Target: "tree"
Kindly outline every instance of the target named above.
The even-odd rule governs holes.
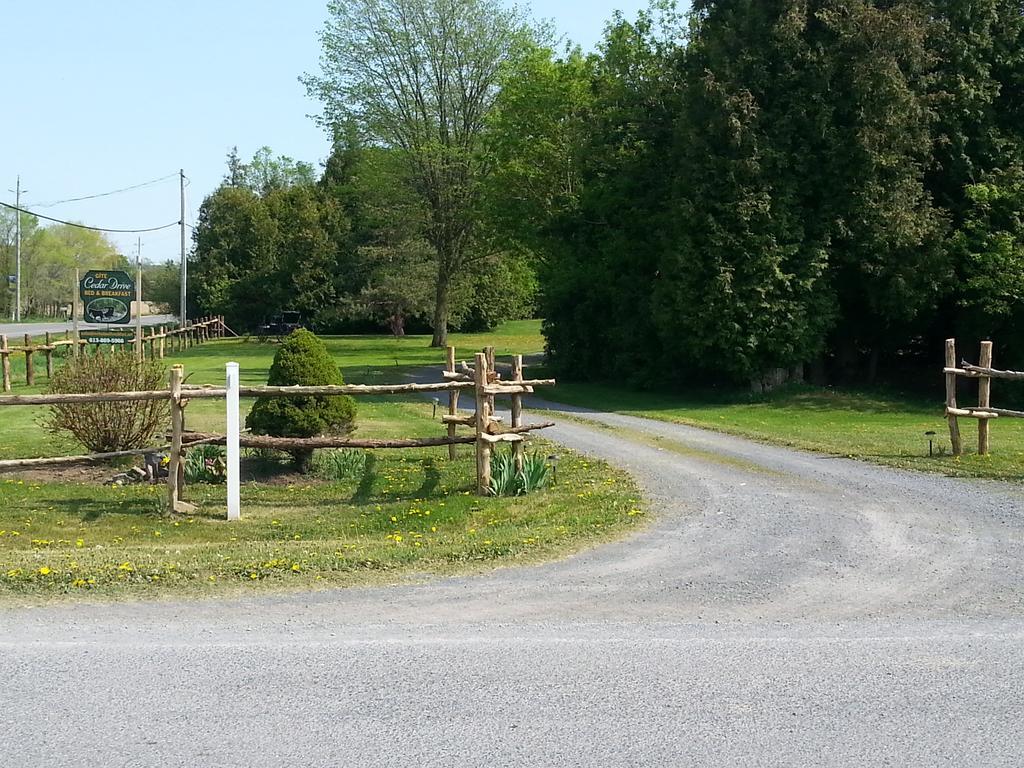
[[[147,301],[166,307],[172,311],[180,305],[180,264],[172,259],[160,264],[151,264],[143,265],[143,295]]]
[[[245,187],[258,194],[264,195],[273,190],[297,186],[312,186],[316,180],[315,168],[309,163],[283,155],[274,157],[270,147],[264,145],[254,155],[253,159],[248,163],[243,163],[237,154],[237,147],[233,147],[227,158],[228,171],[223,182],[227,185],[234,187]]]
[[[283,437],[313,437],[327,434],[340,435],[348,434],[354,430],[356,407],[354,399],[348,396],[304,396],[280,398],[258,397],[246,420],[246,426],[255,433]],[[268,386],[317,386],[340,385],[344,383],[342,375],[323,342],[308,330],[299,329],[288,336],[276,353],[268,377]],[[290,451],[300,472],[309,472],[313,453],[313,449],[297,449]]]
[[[641,13],[634,24],[618,16],[607,29],[599,54],[585,59],[575,52],[552,62],[550,53],[536,48],[517,60],[507,73],[509,84],[500,97],[492,141],[499,158],[494,196],[497,209],[513,212],[504,218],[516,241],[537,254],[541,307],[549,356],[559,368],[580,377],[621,376],[640,380],[665,357],[654,321],[653,292],[668,223],[666,206],[671,191],[670,156],[674,115],[679,110],[673,23],[657,10]]]
[[[60,307],[70,305],[74,286],[74,269],[127,269],[128,263],[105,234],[68,224],[57,224],[40,228],[35,217],[23,213],[22,224],[22,302],[24,314],[58,316]]]
[[[310,95],[324,103],[322,123],[333,131],[346,124],[355,124],[369,140],[401,153],[410,182],[428,214],[424,235],[437,261],[432,346],[446,345],[453,283],[481,254],[474,246],[474,214],[479,202],[480,185],[491,169],[482,145],[486,122],[497,92],[501,66],[532,36],[521,15],[496,0],[332,0],[328,6],[330,16],[320,36],[322,45],[321,74],[302,77]]]
[[[201,311],[225,316],[230,327],[252,329],[263,320],[286,308],[301,311],[306,322],[316,323],[324,313],[331,311],[339,299],[338,274],[345,265],[341,255],[349,245],[349,222],[340,201],[326,187],[313,183],[305,165],[283,157],[272,161],[269,149],[262,149],[251,165],[240,164],[235,153],[228,158],[228,176],[223,184],[203,201],[194,235],[195,246],[191,271],[197,287],[193,294]]]
[[[984,182],[971,185],[965,190],[972,207],[965,212],[963,224],[950,241],[954,255],[964,272],[963,284],[958,293],[958,303],[963,313],[958,330],[970,337],[997,339],[1006,368],[1024,366],[1024,344],[1020,339],[1019,329],[1024,318],[1024,168],[1016,166],[1005,171],[993,174]]]

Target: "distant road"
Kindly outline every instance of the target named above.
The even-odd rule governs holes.
[[[48,333],[62,333],[66,330],[72,330],[72,322],[41,322],[39,323],[12,323],[0,324],[0,334],[5,334],[9,336],[20,336],[26,333],[37,335]],[[143,317],[142,323],[146,326],[177,323],[177,318],[173,315],[155,315]],[[109,327],[102,324],[91,324],[79,323],[79,329],[101,329]]]

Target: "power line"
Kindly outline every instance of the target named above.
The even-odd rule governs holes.
[[[141,188],[159,183],[176,177],[178,174],[171,174],[160,178],[130,186],[102,193],[44,203],[37,203],[35,207],[44,208],[53,207],[61,204],[81,201],[99,198],[113,195]]]
[[[181,221],[176,221],[160,226],[145,228],[129,229],[105,228],[90,226],[63,220],[41,214],[13,205],[0,201],[0,205],[8,209],[34,216],[41,219],[82,229],[101,232],[116,233],[141,233],[157,231],[181,225]]]

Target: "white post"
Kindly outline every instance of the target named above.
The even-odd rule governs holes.
[[[227,520],[240,520],[240,444],[239,373],[239,363],[229,361],[226,365],[227,443]]]

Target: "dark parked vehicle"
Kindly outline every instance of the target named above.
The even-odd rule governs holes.
[[[285,337],[295,330],[305,327],[299,311],[284,311],[274,317],[269,322],[259,326],[257,333],[259,341],[263,342],[271,338],[281,341]]]

